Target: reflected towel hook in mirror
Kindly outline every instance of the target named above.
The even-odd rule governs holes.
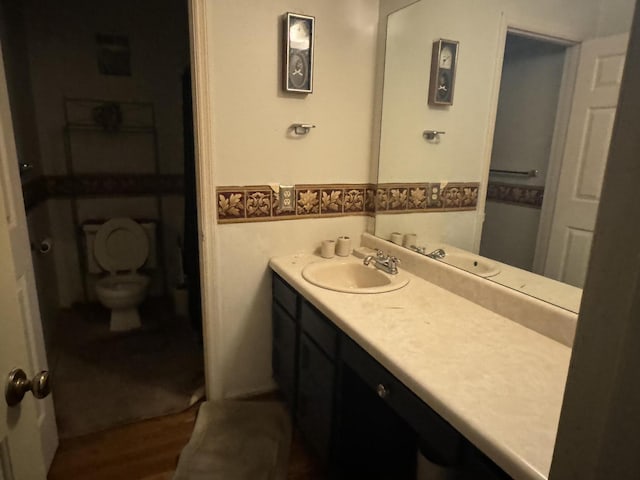
[[[292,124],[290,128],[291,128],[296,135],[304,135],[308,134],[311,128],[315,128],[317,127],[313,124],[295,123],[296,124]]]
[[[446,132],[442,131],[432,130],[426,130],[424,131],[423,132],[423,137],[428,140],[431,140],[438,139],[440,135],[444,135]]]
[[[538,169],[534,169],[523,171],[508,170],[500,169],[490,169],[491,174],[507,175],[522,176],[533,177],[537,177],[539,173]]]

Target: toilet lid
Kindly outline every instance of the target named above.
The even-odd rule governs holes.
[[[114,273],[121,271],[134,271],[141,267],[146,262],[149,252],[149,244],[147,236],[143,228],[130,218],[114,218],[104,223],[97,231],[94,244],[94,252],[96,260],[103,269],[109,272]]]

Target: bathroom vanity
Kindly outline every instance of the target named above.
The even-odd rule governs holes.
[[[330,478],[415,478],[417,450],[421,452],[431,472],[449,478],[499,479],[506,478],[544,479],[548,477],[571,348],[407,271],[410,281],[405,287],[391,292],[370,295],[348,294],[317,287],[304,280],[301,272],[308,263],[344,261],[336,259],[324,260],[314,255],[300,254],[272,259],[273,279],[273,374],[290,409],[294,422],[306,441],[328,468]]]

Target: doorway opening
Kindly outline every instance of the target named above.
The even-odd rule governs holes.
[[[558,107],[561,97],[568,44],[517,32],[508,32],[506,41],[487,193],[486,207],[479,254],[528,271],[535,271],[534,266],[539,227],[545,191],[555,179],[554,165],[550,164]]]
[[[0,0],[0,31],[30,240],[49,369],[55,386],[53,392],[59,437],[68,438],[126,423],[183,410],[202,395],[204,385],[192,113],[187,3],[180,0],[89,2],[70,0],[48,4]]]

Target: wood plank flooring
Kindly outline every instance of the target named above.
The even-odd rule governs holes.
[[[65,480],[80,479],[93,480],[132,479],[159,480],[170,479],[181,450],[188,441],[192,432],[197,412],[197,405],[183,412],[114,428],[108,430],[61,441],[48,476],[49,480]]]
[[[180,452],[190,438],[197,413],[198,404],[181,413],[165,416],[61,441],[48,476],[48,480],[170,480],[175,469]],[[324,477],[318,465],[296,432],[293,437],[289,467],[288,480],[320,480]]]

